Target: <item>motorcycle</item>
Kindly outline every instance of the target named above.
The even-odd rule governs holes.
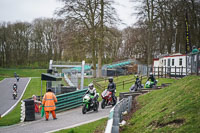
[[[146,88],[153,88],[155,85],[156,87],[156,85],[158,81],[157,79],[155,82],[149,81],[146,82],[145,87]]]
[[[129,89],[130,92],[134,92],[140,90],[142,88],[144,88],[144,86],[142,85],[140,80],[137,80],[134,85],[130,86],[132,87],[130,88]]]
[[[98,92],[95,99],[94,96],[87,94],[83,97],[83,104],[82,113],[84,114],[89,111],[93,110],[94,111],[98,111],[99,105],[98,99],[99,95]],[[93,99],[95,100],[92,100]]]
[[[19,76],[16,77],[17,82],[19,82]]]
[[[102,99],[103,99],[101,104],[101,108],[104,109],[106,105],[107,106],[111,105],[114,106],[116,104],[117,100],[116,96],[113,98],[115,99],[113,102],[112,96],[112,92],[111,92],[106,89],[106,90],[103,91],[101,95]]]
[[[17,97],[17,90],[16,86],[14,86],[13,91],[13,99],[15,100]]]

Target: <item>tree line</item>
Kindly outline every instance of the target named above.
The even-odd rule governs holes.
[[[122,30],[116,28],[120,21],[113,6],[114,1],[110,0],[59,0],[63,2],[63,7],[57,10],[56,13],[61,19],[45,18],[40,18],[36,19],[30,23],[26,22],[17,22],[13,23],[5,22],[0,23],[0,66],[3,67],[30,66],[37,67],[47,67],[48,63],[50,59],[57,60],[68,61],[72,62],[86,60],[86,62],[91,63],[95,71],[97,69],[95,64],[98,64],[98,70],[104,64],[110,63],[114,61],[131,58],[135,58],[146,64],[152,64],[152,59],[161,54],[180,52],[184,54],[186,45],[186,16],[187,18],[191,45],[200,46],[200,2],[197,0],[145,0],[132,0],[133,6],[136,5],[138,18],[137,23]],[[94,77],[101,76],[101,73],[96,74],[94,70]],[[137,2],[141,4],[134,4]]]
[[[181,53],[184,54],[186,53],[186,46],[187,38],[186,34],[188,33],[188,40],[191,46],[200,47],[200,0],[138,0],[132,0],[133,4],[137,2],[141,3],[136,5],[138,18],[139,18],[136,24],[131,27],[127,27],[124,31],[125,31],[125,50],[128,56],[134,56],[140,60],[150,65],[152,63],[152,59],[158,57],[158,55],[163,54]],[[187,28],[190,31],[186,32]],[[188,26],[186,26],[186,21],[187,23]]]

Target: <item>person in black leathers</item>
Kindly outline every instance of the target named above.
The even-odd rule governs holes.
[[[113,79],[114,78],[110,77],[107,79],[109,80],[108,89],[107,90],[111,92],[112,92],[112,98],[113,102],[116,100],[115,97],[116,85],[113,81]]]

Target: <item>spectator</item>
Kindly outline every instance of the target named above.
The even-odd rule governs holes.
[[[41,109],[40,110],[41,106],[40,108],[41,102],[42,101],[38,101],[36,96],[34,94],[32,97],[33,101],[34,99],[35,111],[37,113],[39,113]]]
[[[193,53],[198,53],[200,51],[195,47],[197,46],[193,46],[192,53],[195,54]]]

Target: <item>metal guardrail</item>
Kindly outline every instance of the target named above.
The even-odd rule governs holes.
[[[57,100],[56,107],[56,111],[61,111],[68,110],[73,108],[78,107],[82,105],[82,98],[85,93],[86,93],[87,89],[84,89],[80,90],[72,92],[59,95],[56,96],[58,101]]]
[[[124,112],[126,112],[127,110],[128,114],[131,110],[132,106],[132,96],[127,97],[129,98],[124,98],[111,109],[110,112],[109,117],[106,128],[105,133],[119,133],[119,127],[121,120],[122,122],[123,117],[122,117]]]

